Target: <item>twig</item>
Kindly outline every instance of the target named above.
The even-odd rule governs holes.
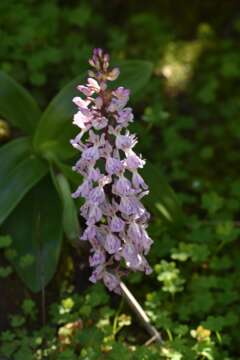
[[[127,287],[123,282],[120,282],[120,287],[122,291],[122,295],[123,297],[128,303],[132,309],[137,315],[139,319],[140,320],[147,331],[151,336],[151,340],[150,338],[148,342],[152,342],[156,340],[158,342],[163,344],[163,340],[161,335],[156,328],[152,325],[151,326],[150,320],[147,315],[146,313],[133,295]]]

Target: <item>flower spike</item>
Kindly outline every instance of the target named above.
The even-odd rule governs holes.
[[[81,237],[82,241],[88,241],[91,245],[91,254],[89,260],[90,265],[93,269],[90,281],[94,282],[102,280],[109,290],[120,294],[120,278],[130,270],[135,271],[142,271],[147,274],[151,273],[151,269],[145,257],[151,247],[152,241],[146,231],[149,214],[141,203],[141,198],[148,193],[148,188],[138,171],[145,163],[141,156],[137,155],[133,149],[137,142],[137,138],[126,129],[134,117],[131,108],[126,106],[130,95],[130,91],[121,86],[113,90],[108,89],[107,82],[116,80],[120,73],[118,68],[109,69],[109,54],[98,48],[93,50],[93,55],[89,62],[93,69],[89,71],[89,77],[86,85],[80,85],[76,88],[82,93],[81,97],[74,97],[73,101],[78,109],[73,119],[73,124],[79,127],[80,132],[71,142],[74,148],[81,152],[80,158],[73,168],[77,172],[83,176],[83,182],[73,194],[73,198],[83,197],[85,201],[80,210],[81,215],[85,218],[87,227]]]

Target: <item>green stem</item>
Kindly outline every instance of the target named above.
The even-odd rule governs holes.
[[[118,331],[119,331],[117,327],[118,319],[118,318],[123,306],[123,299],[121,299],[119,306],[114,318],[113,325],[112,334],[113,332],[113,337],[115,340],[115,337]]]

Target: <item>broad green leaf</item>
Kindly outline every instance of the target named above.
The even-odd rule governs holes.
[[[24,196],[46,173],[48,169],[45,163],[34,155],[30,155],[21,161],[14,167],[12,167],[0,181],[0,224],[4,221],[11,212]]]
[[[79,93],[76,89],[77,85],[84,82],[84,77],[83,75],[76,78],[62,89],[58,95],[54,98],[44,112],[40,120],[34,139],[34,146],[35,150],[41,152],[46,157],[51,158],[51,154],[63,159],[72,157],[77,152],[71,147],[70,140],[77,132],[76,126],[72,125],[72,120],[73,116],[76,111],[76,107],[72,102],[73,97]]]
[[[76,107],[72,102],[73,97],[77,95],[78,93],[76,86],[84,82],[85,74],[83,74],[75,79],[70,83],[54,98],[45,111],[42,116],[37,129],[34,140],[34,146],[35,150],[41,152],[46,158],[52,158],[55,156],[62,159],[66,159],[72,157],[76,152],[70,144],[70,140],[78,131],[72,123],[72,119],[73,115],[76,111]],[[118,80],[112,83],[112,86],[117,86],[122,85],[130,88],[133,95],[139,92],[146,84],[150,77],[152,69],[151,63],[133,60],[123,63],[121,67],[121,74]]]
[[[16,251],[18,255],[11,260],[21,278],[32,291],[37,292],[47,284],[52,278],[55,272],[58,262],[61,247],[62,235],[62,216],[61,203],[57,193],[49,177],[45,177],[25,196],[21,202],[15,209],[4,223],[1,229],[3,232],[9,234],[12,238],[12,246]]]
[[[75,186],[79,186],[80,183],[81,185],[82,180],[82,176],[78,173],[74,171],[73,171],[71,166],[63,163],[59,161],[57,161],[56,164],[57,168],[61,171],[70,183]]]
[[[61,199],[62,203],[63,211],[63,225],[64,231],[67,237],[70,241],[74,242],[79,238],[80,230],[76,206],[73,200],[71,193],[71,189],[67,180],[63,174],[59,174],[55,175],[52,170],[52,177],[54,178],[54,182]]]
[[[137,60],[130,60],[128,61],[124,61],[117,65],[120,69],[120,75],[117,80],[112,82],[112,86],[115,87],[119,86],[123,86],[131,90],[131,96],[136,97],[134,96],[139,96],[140,93],[144,88],[147,84],[152,74],[153,66],[152,62]]]
[[[154,212],[162,215],[166,220],[173,222],[178,222],[183,219],[183,215],[176,196],[174,192],[160,172],[156,166],[147,161],[146,164],[141,172],[149,187],[149,193],[144,199],[145,204]]]
[[[8,176],[9,171],[15,167],[22,160],[29,154],[31,150],[30,139],[26,137],[22,137],[11,141],[5,145],[0,147],[0,184],[3,179],[7,176]]]
[[[40,110],[36,102],[30,94],[20,85],[13,79],[9,76],[3,72],[0,72],[0,115],[3,117],[13,125],[23,130],[24,133],[32,135],[34,133],[36,126],[41,114]]]

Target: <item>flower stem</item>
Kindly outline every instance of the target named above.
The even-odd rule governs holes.
[[[125,284],[121,281],[120,286],[122,293],[123,298],[126,300],[139,319],[142,323],[146,330],[150,335],[152,337],[154,337],[157,342],[162,343],[163,343],[163,340],[161,335],[158,331],[150,322],[150,320],[142,307],[130,291]]]

